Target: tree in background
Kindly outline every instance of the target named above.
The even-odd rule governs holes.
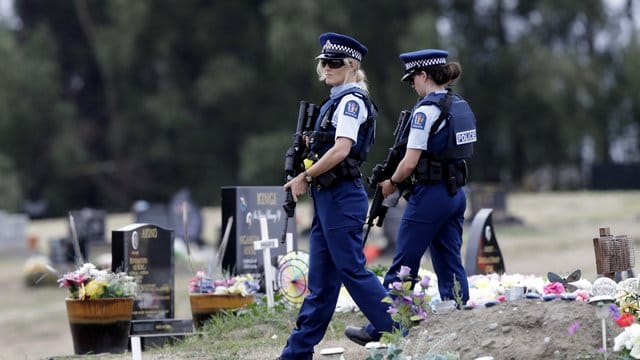
[[[380,108],[377,141],[368,163],[363,168],[365,173],[386,154],[399,111],[415,105],[406,99],[412,91],[399,80],[403,68],[397,54],[425,47],[445,47],[463,66],[463,75],[454,89],[471,102],[478,118],[479,140],[472,166],[472,181],[500,181],[516,186],[538,168],[580,167],[585,139],[593,139],[595,162],[612,161],[610,149],[627,136],[626,146],[639,153],[632,133],[640,127],[640,83],[636,74],[639,49],[637,4],[628,0],[612,8],[603,0],[589,0],[560,4],[550,0],[437,1],[433,2],[372,0],[366,3],[332,0],[171,1],[167,0],[74,0],[70,1],[14,0],[18,25],[0,27],[0,112],[0,153],[6,160],[4,167],[19,183],[26,199],[47,199],[52,216],[62,214],[71,208],[93,206],[115,211],[127,210],[134,200],[165,201],[177,190],[186,186],[201,205],[218,204],[221,185],[281,185],[283,181],[283,154],[290,144],[299,100],[321,101],[328,90],[317,81],[314,72],[318,35],[326,30],[353,34],[370,48],[363,66],[369,76],[372,98]],[[624,155],[633,161],[633,150]]]

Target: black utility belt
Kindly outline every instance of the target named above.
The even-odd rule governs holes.
[[[330,170],[318,176],[313,179],[313,184],[318,185],[323,188],[327,188],[342,180],[351,180],[361,178],[362,174],[361,174],[358,161],[351,158],[347,158]]]
[[[424,183],[433,184],[443,182],[446,184],[450,194],[455,194],[458,188],[466,185],[468,173],[466,162],[464,160],[446,161],[438,161],[424,158],[419,161],[415,173],[415,181]]]

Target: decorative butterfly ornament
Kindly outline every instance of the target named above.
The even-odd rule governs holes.
[[[578,281],[581,277],[581,270],[577,269],[570,274],[566,277],[562,277],[557,274],[552,272],[548,272],[547,277],[550,282],[557,282],[561,283],[568,292],[572,292],[578,289],[577,287],[571,283]]]

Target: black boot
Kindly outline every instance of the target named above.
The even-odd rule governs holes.
[[[354,342],[362,346],[363,346],[370,342],[377,341],[367,333],[363,327],[359,327],[361,328],[350,326],[345,327],[345,336]]]

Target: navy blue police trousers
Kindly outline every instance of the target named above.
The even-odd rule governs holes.
[[[363,251],[363,228],[368,207],[368,199],[360,179],[341,181],[328,188],[312,188],[312,194],[315,211],[310,234],[310,264],[308,282],[310,293],[304,300],[298,315],[296,326],[293,330],[281,355],[281,359],[312,359],[314,346],[322,340],[335,310],[342,283],[359,308],[371,323],[368,332],[375,339],[379,339],[381,331],[392,331],[393,321],[387,312],[389,305],[381,301],[387,296],[387,292],[375,274],[365,268],[366,260]]]

